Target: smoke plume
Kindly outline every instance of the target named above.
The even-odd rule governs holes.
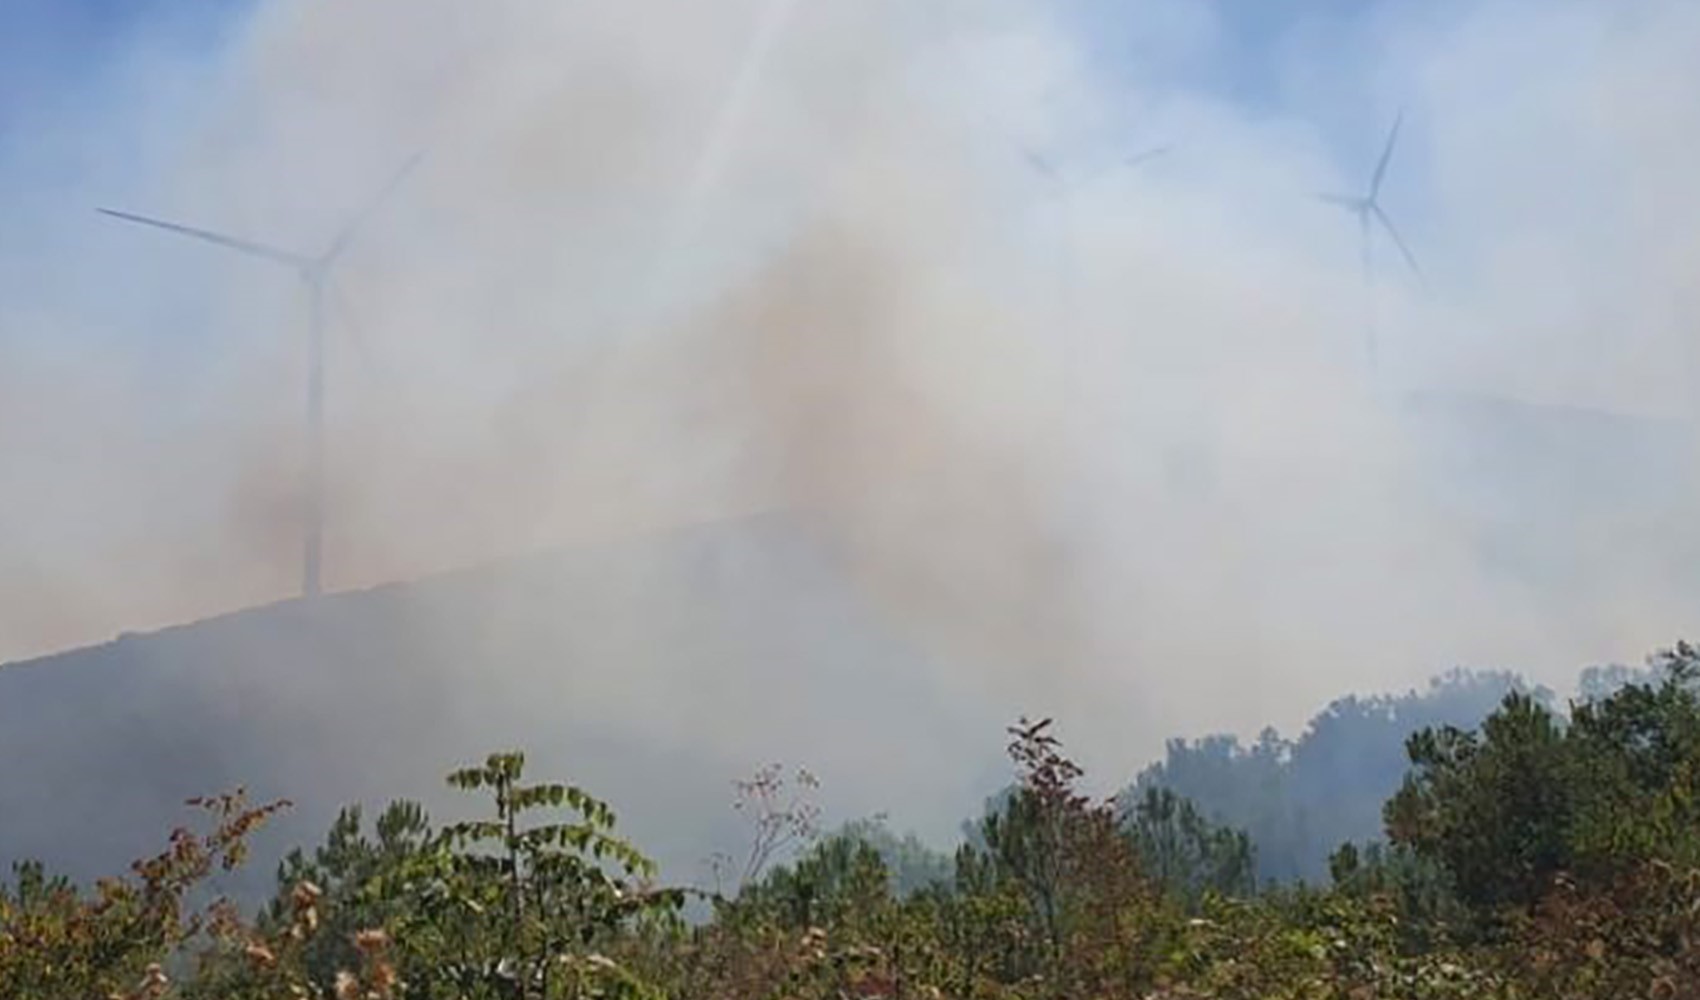
[[[1088,761],[1129,774],[1169,733],[1295,722],[1337,692],[1403,686],[1456,664],[1519,668],[1558,684],[1583,663],[1633,657],[1694,624],[1692,484],[1693,294],[1700,196],[1683,169],[1700,139],[1700,12],[1679,0],[1624,5],[1503,0],[1270,15],[1244,3],[885,0],[585,0],[581,3],[263,0],[214,42],[182,43],[177,22],[143,33],[91,82],[0,135],[0,456],[0,656],[18,657],[286,597],[298,578],[305,298],[287,271],[94,215],[109,204],[317,253],[407,155],[427,148],[424,166],[366,227],[338,273],[331,334],[329,584],[348,589],[765,510],[807,510],[845,552],[849,578],[892,628],[966,668],[927,681],[997,714],[1062,712]],[[1312,195],[1363,188],[1397,109],[1407,120],[1381,199],[1426,268],[1426,294],[1384,240],[1375,246],[1377,288],[1365,295],[1353,220]],[[1497,428],[1409,402],[1419,393],[1535,405],[1535,434],[1484,453]],[[1541,432],[1561,406],[1619,414],[1625,437],[1583,455],[1580,432]],[[1127,156],[1168,143],[1169,154],[1123,170]],[[1364,338],[1373,322],[1381,365],[1367,369]]]

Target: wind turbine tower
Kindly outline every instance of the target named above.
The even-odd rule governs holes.
[[[1057,230],[1058,278],[1061,301],[1061,329],[1062,349],[1065,353],[1065,398],[1073,400],[1079,390],[1077,369],[1080,329],[1078,273],[1080,262],[1076,251],[1074,197],[1078,189],[1116,169],[1134,169],[1171,152],[1174,147],[1167,145],[1155,146],[1076,175],[1067,175],[1048,158],[1023,142],[1015,141],[1016,150],[1026,164],[1051,190],[1051,195],[1057,199]]]
[[[1083,368],[1083,329],[1081,325],[1080,253],[1076,249],[1076,215],[1073,204],[1075,191],[1115,170],[1132,170],[1169,153],[1174,146],[1158,146],[1117,158],[1114,162],[1069,175],[1032,147],[1017,140],[1015,147],[1025,163],[1049,188],[1056,202],[1056,267],[1057,295],[1061,301],[1061,315],[1057,324],[1057,347],[1063,355],[1063,404],[1067,411],[1085,405],[1080,376]]]
[[[124,221],[165,230],[287,267],[297,273],[307,292],[309,317],[308,335],[307,434],[307,459],[304,475],[304,523],[302,597],[315,598],[322,592],[323,531],[325,518],[324,425],[324,339],[326,324],[326,295],[335,266],[352,245],[361,229],[422,159],[423,152],[410,158],[379,193],[343,227],[323,252],[313,256],[169,221],[106,208],[97,211]]]
[[[1324,193],[1317,196],[1322,201],[1342,207],[1357,217],[1360,234],[1360,250],[1368,315],[1366,335],[1369,366],[1373,374],[1377,365],[1378,355],[1375,322],[1375,273],[1373,253],[1373,230],[1378,227],[1386,233],[1420,284],[1424,282],[1423,273],[1414,255],[1380,203],[1380,193],[1398,140],[1403,118],[1402,110],[1395,118],[1365,193],[1357,195]]]

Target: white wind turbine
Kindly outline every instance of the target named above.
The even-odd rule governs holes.
[[[1030,147],[1018,141],[1015,145],[1026,164],[1050,186],[1052,196],[1057,199],[1057,244],[1059,293],[1061,301],[1061,329],[1058,334],[1065,356],[1065,395],[1072,400],[1079,391],[1076,368],[1080,333],[1078,282],[1079,261],[1075,246],[1075,214],[1072,201],[1078,189],[1114,170],[1137,168],[1173,151],[1173,146],[1163,145],[1149,148],[1078,175],[1066,175],[1047,158]]]
[[[1424,282],[1423,273],[1414,255],[1380,203],[1380,193],[1399,137],[1403,116],[1402,110],[1395,118],[1365,193],[1356,195],[1326,193],[1317,195],[1319,200],[1344,208],[1357,218],[1360,232],[1360,250],[1368,313],[1366,334],[1369,365],[1373,374],[1378,360],[1374,308],[1376,278],[1373,253],[1375,228],[1380,227],[1391,240],[1420,284]]]
[[[325,301],[334,267],[352,245],[360,230],[422,159],[423,152],[412,156],[358,215],[354,216],[319,255],[307,255],[257,242],[159,219],[102,207],[97,211],[121,220],[165,230],[288,267],[297,274],[307,291],[309,309],[307,406],[306,410],[308,457],[305,472],[305,500],[302,595],[310,599],[321,594],[324,515],[324,337],[326,326]]]

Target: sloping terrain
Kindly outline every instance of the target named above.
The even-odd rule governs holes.
[[[1487,560],[1533,584],[1572,586],[1578,578],[1594,572],[1667,572],[1687,559],[1678,547],[1693,533],[1684,529],[1695,492],[1695,440],[1686,422],[1464,394],[1429,393],[1408,398],[1402,413],[1424,460],[1431,496],[1467,523]],[[1670,585],[1689,589],[1685,572]]]
[[[496,749],[526,749],[537,777],[575,781],[613,802],[628,832],[682,880],[701,879],[708,854],[743,846],[729,782],[772,760],[809,766],[823,777],[822,800],[839,819],[883,811],[942,840],[1002,782],[1001,727],[1029,705],[1000,702],[983,666],[939,654],[860,593],[829,532],[802,514],[762,514],[593,546],[563,549],[424,580],[263,607],[0,668],[0,862],[31,856],[77,876],[104,872],[159,845],[189,797],[246,784],[257,798],[290,797],[298,803],[261,846],[316,842],[339,804],[415,796],[441,816],[460,808],[440,782],[446,770]],[[1476,539],[1485,562],[1537,589],[1550,584],[1580,616],[1614,614],[1613,592],[1668,575],[1667,600],[1676,605],[1692,592],[1678,531],[1649,530],[1649,520],[1685,517],[1688,438],[1680,426],[1467,398],[1415,399],[1405,413],[1430,458],[1422,487]],[[1671,470],[1662,483],[1636,476],[1648,467]]]
[[[768,760],[808,765],[823,778],[822,801],[840,817],[886,810],[942,831],[975,807],[986,788],[963,777],[988,773],[962,759],[970,747],[995,769],[1002,718],[978,717],[938,684],[949,674],[927,654],[893,635],[847,584],[829,545],[802,518],[762,515],[613,544],[551,553],[415,583],[279,604],[0,668],[0,860],[34,856],[75,875],[101,871],[159,845],[186,797],[245,783],[256,797],[291,797],[297,805],[261,846],[316,841],[340,803],[417,796],[439,813],[455,808],[440,779],[451,767],[495,749],[525,748],[538,778],[569,779],[612,801],[630,835],[663,860],[674,878],[697,879],[710,852],[742,847],[729,782]]]

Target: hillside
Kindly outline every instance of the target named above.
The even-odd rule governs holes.
[[[560,774],[608,791],[624,825],[652,849],[675,878],[695,879],[709,853],[742,844],[728,784],[768,760],[808,765],[823,777],[825,803],[846,817],[887,809],[915,824],[947,829],[976,805],[985,788],[963,786],[963,754],[973,747],[995,773],[998,718],[963,718],[962,704],[930,684],[945,675],[925,652],[903,641],[846,584],[829,544],[798,516],[761,515],[591,548],[561,551],[414,583],[269,606],[0,668],[0,858],[34,857],[76,875],[108,869],[157,845],[185,798],[246,782],[256,797],[291,796],[298,804],[262,845],[314,841],[343,802],[378,804],[400,794],[447,802],[440,778],[449,768],[497,748],[524,747],[539,774]],[[880,784],[901,773],[901,788]]]
[[[0,859],[34,857],[78,876],[111,868],[155,846],[187,797],[246,783],[256,796],[298,800],[271,843],[312,841],[345,801],[377,806],[397,794],[446,802],[439,778],[452,766],[498,748],[525,748],[538,770],[605,789],[633,831],[680,880],[698,878],[706,855],[741,843],[728,783],[770,760],[810,766],[826,781],[822,799],[838,819],[886,811],[944,844],[997,784],[996,733],[1028,704],[1002,704],[975,682],[977,664],[947,661],[864,599],[827,531],[803,514],[760,514],[611,543],[552,551],[425,580],[272,605],[0,668]],[[1674,512],[1685,487],[1653,491],[1627,473],[1682,452],[1680,427],[1464,397],[1414,399],[1405,414],[1430,448],[1436,501],[1455,510],[1480,543],[1485,563],[1527,581],[1584,590],[1637,563],[1639,579],[1680,566],[1680,549],[1632,550],[1608,533],[1610,561],[1588,537],[1615,523]],[[1350,836],[1367,836],[1402,767],[1401,732],[1389,732],[1377,765],[1350,751],[1362,774],[1333,776],[1327,784],[1363,790]],[[1330,843],[1307,846],[1303,862],[1273,864],[1281,840],[1201,787],[1184,789],[1215,813],[1257,830],[1274,871],[1315,875]],[[1454,721],[1471,723],[1492,704],[1489,698]]]
[[[1597,634],[1621,637],[1624,623],[1644,619],[1667,631],[1688,628],[1696,594],[1691,561],[1700,554],[1690,515],[1700,482],[1695,478],[1697,443],[1691,422],[1461,393],[1425,393],[1406,398],[1401,413],[1419,461],[1427,501],[1469,538],[1484,571],[1514,581],[1553,615],[1563,615],[1575,629],[1585,622]]]

